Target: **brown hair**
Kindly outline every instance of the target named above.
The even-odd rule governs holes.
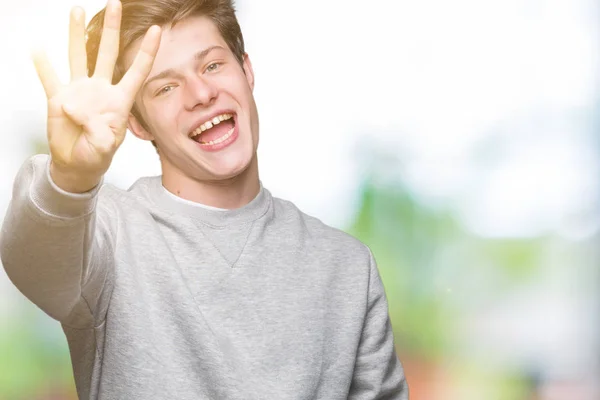
[[[226,43],[240,64],[242,64],[245,51],[243,38],[240,27],[235,14],[233,0],[121,0],[122,6],[122,13],[119,48],[119,54],[113,76],[113,83],[118,83],[125,73],[123,66],[123,55],[134,42],[143,37],[147,30],[153,25],[173,27],[179,22],[189,17],[201,15],[207,17],[215,24]],[[87,40],[86,44],[88,68],[88,75],[92,75],[94,70],[102,32],[105,9],[101,9],[90,21],[87,27]],[[148,129],[135,103],[131,112],[147,131]]]

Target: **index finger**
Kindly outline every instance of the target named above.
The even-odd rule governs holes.
[[[132,103],[137,93],[150,72],[159,47],[161,36],[161,27],[154,25],[147,30],[139,50],[132,64],[121,80],[118,84],[129,97]]]

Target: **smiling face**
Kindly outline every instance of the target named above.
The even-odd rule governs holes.
[[[164,27],[159,49],[150,74],[136,97],[136,106],[144,120],[147,130],[131,115],[129,129],[137,136],[146,140],[154,140],[158,146],[162,168],[164,185],[175,187],[195,182],[211,182],[228,180],[239,176],[250,167],[256,169],[256,151],[258,144],[258,114],[253,96],[254,78],[249,58],[245,54],[242,66],[228,47],[214,23],[206,17],[194,16],[181,21],[174,28]],[[129,68],[140,45],[139,41],[133,44],[124,55],[124,66]]]

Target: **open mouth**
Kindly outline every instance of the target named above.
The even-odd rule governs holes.
[[[212,145],[220,143],[228,139],[233,133],[235,129],[235,119],[233,114],[229,113],[225,113],[214,117],[210,120],[204,123],[192,132],[189,135],[191,139],[201,144]]]

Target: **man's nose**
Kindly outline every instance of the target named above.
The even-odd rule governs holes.
[[[212,104],[216,99],[218,91],[213,83],[201,76],[196,76],[187,81],[185,99],[185,109],[191,110],[198,106],[206,106]]]

